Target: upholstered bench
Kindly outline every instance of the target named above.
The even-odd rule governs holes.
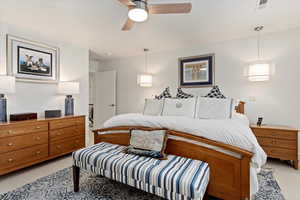
[[[194,160],[172,155],[168,155],[168,160],[159,160],[151,158],[123,153],[125,146],[116,145],[108,143],[100,143],[73,153],[74,166],[73,164],[74,191],[79,192],[79,173],[80,169],[83,169],[105,177],[131,186],[159,196],[168,199],[177,199],[202,200],[206,191],[209,180],[209,167],[207,163],[198,160]]]

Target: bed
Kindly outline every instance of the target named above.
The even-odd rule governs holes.
[[[134,114],[120,115],[112,118],[104,124],[104,128],[93,131],[95,143],[105,142],[128,146],[129,142],[131,129],[141,129],[145,130],[155,128],[167,128],[169,138],[167,144],[166,153],[170,154],[204,161],[209,164],[210,170],[210,182],[207,191],[208,195],[227,200],[245,200],[250,199],[251,195],[258,191],[257,173],[259,172],[260,168],[266,161],[266,156],[264,152],[257,142],[256,138],[243,119],[245,118],[244,113],[244,102],[240,102],[236,108],[236,112],[240,117],[228,120],[203,120],[189,119],[182,117],[155,117],[145,116],[141,114]]]

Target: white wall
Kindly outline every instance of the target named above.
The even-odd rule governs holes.
[[[133,57],[125,59],[109,61],[102,64],[103,70],[116,69],[118,73],[117,94],[118,113],[137,112],[141,112],[143,108],[144,98],[159,94],[165,87],[170,86],[174,96],[178,85],[178,57],[192,56],[210,53],[216,53],[216,84],[219,85],[225,95],[247,101],[246,108],[246,115],[255,123],[258,116],[264,116],[265,123],[290,125],[300,129],[300,112],[299,105],[300,95],[298,87],[300,82],[299,76],[300,72],[300,63],[299,59],[300,45],[300,29],[296,29],[291,31],[262,36],[263,58],[271,60],[275,63],[275,72],[272,76],[270,81],[261,83],[249,82],[244,75],[244,71],[247,63],[257,58],[256,38],[251,38],[240,40],[230,41],[206,47],[203,46],[193,47],[187,49],[175,50],[171,52],[153,53],[149,55],[149,69],[154,75],[154,88],[139,88],[136,83],[136,75],[144,71],[144,57]],[[186,89],[185,91],[201,95],[206,93],[208,89]],[[254,97],[257,101],[248,101]]]
[[[74,46],[70,44],[66,44],[60,41],[52,41],[51,38],[42,38],[42,33],[32,32],[29,30],[25,30],[10,26],[6,24],[0,24],[0,74],[6,74],[6,33],[36,41],[38,41],[52,45],[60,48],[60,66],[61,68],[60,73],[61,81],[71,81],[75,80],[80,82],[80,95],[74,95],[75,101],[75,114],[80,114],[87,115],[88,111],[89,83],[88,84],[89,60],[88,49],[82,47]],[[44,117],[44,110],[55,109],[60,109],[64,112],[64,96],[57,95],[57,84],[40,84],[34,83],[16,82],[16,93],[8,96],[8,113],[37,112],[40,117]]]

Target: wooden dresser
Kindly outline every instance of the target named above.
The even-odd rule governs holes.
[[[298,130],[295,129],[290,127],[280,126],[264,126],[251,125],[251,128],[257,138],[258,141],[268,156],[268,157],[281,159],[282,160],[287,160],[292,161],[292,164],[295,169],[298,169]]]
[[[0,176],[34,164],[58,157],[72,152],[85,146],[85,116],[70,116],[72,117],[67,117],[47,119],[43,119],[8,123],[0,123]]]

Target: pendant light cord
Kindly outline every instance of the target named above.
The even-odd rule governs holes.
[[[148,73],[148,53],[149,49],[144,49],[145,55],[145,72]]]
[[[257,37],[257,52],[258,60],[262,59],[261,58],[261,48],[260,50],[261,44],[261,31],[263,30],[264,26],[258,26],[254,28],[255,32],[256,30],[258,34]]]
[[[260,36],[260,31],[258,31],[258,35],[257,46],[258,50],[257,48],[258,52],[258,60],[262,59],[261,58],[260,45],[260,41],[261,37],[260,39],[261,34]]]

